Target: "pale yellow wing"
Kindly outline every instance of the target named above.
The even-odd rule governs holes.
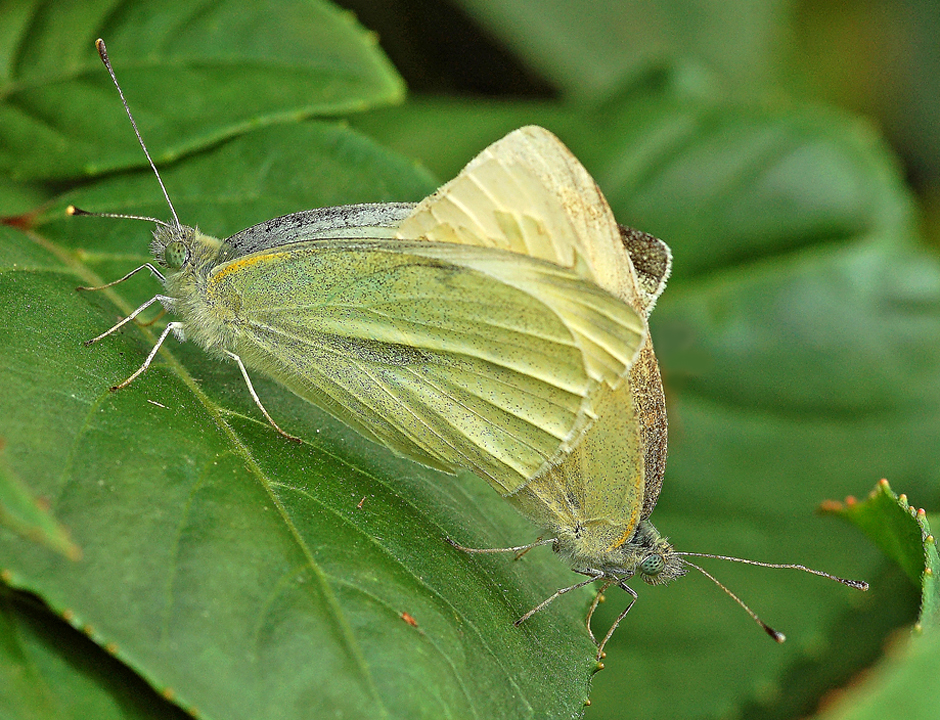
[[[249,254],[217,267],[208,277],[207,298],[211,307],[234,309],[232,350],[303,397],[329,411],[361,433],[421,462],[450,471],[464,466],[486,478],[501,493],[512,493],[567,451],[593,420],[592,394],[598,385],[585,365],[584,334],[591,336],[598,367],[604,376],[624,375],[642,338],[642,320],[630,306],[574,272],[541,260],[490,248],[385,239],[329,239],[296,243]]]
[[[629,385],[624,384],[595,398],[593,405],[599,416],[561,463],[539,474],[516,493],[506,497],[521,511],[544,527],[558,529],[578,529],[583,543],[589,544],[592,553],[602,551],[625,541],[641,518],[644,482],[644,465],[635,461],[642,453],[642,442]]]
[[[668,278],[672,259],[667,245],[651,235],[617,225],[608,204],[585,168],[555,136],[540,127],[523,127],[485,149],[454,179],[420,204],[398,230],[399,237],[420,237],[443,242],[500,247],[564,265],[622,298],[644,318],[643,349],[624,382],[597,387],[591,397],[591,410],[598,418],[577,443],[559,457],[559,463],[541,472],[509,499],[534,520],[550,527],[585,525],[591,528],[591,541],[597,551],[627,541],[638,521],[651,513],[661,488],[666,448],[666,420],[661,381],[645,323]]]
[[[512,132],[483,151],[455,178],[419,204],[398,229],[397,237],[499,248],[549,261],[568,268],[626,300],[634,308],[642,307],[633,270],[623,245],[619,228],[606,201],[588,172],[559,139],[542,127],[528,126]],[[592,352],[586,360],[598,378],[601,374],[594,365],[598,359]]]

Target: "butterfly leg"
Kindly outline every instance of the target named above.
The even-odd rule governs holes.
[[[612,625],[598,647],[597,659],[600,660],[604,654],[604,648],[616,629],[632,607],[638,597],[635,591],[623,582],[617,583],[619,587],[632,596],[629,603]]]
[[[146,263],[128,273],[124,276],[116,280],[101,286],[78,286],[75,290],[84,291],[96,291],[106,289],[119,284],[127,280],[138,272],[145,269],[149,269],[153,275],[159,279],[162,284],[166,282],[164,275],[155,267],[151,263]]]
[[[518,626],[538,612],[543,609],[555,599],[562,595],[590,584],[596,580],[604,576],[602,572],[596,575],[590,574],[589,579],[578,583],[574,585],[559,589],[540,604],[533,608],[520,618],[514,622],[514,626]],[[577,571],[588,576],[589,572]]]
[[[544,539],[540,539],[533,543],[526,545],[502,548],[471,548],[460,545],[448,537],[444,540],[457,549],[467,553],[492,553],[511,552],[524,553],[534,548],[557,542],[557,538]]]
[[[163,300],[162,296],[155,296],[144,303],[126,317],[104,332],[94,338],[83,342],[86,347],[91,345],[112,334],[128,323],[132,321],[142,312],[154,303]],[[87,288],[90,289],[100,289],[98,288]],[[109,286],[100,286],[103,288]]]
[[[121,383],[110,388],[113,391],[119,390],[125,388],[135,379],[148,369],[157,352],[169,334],[175,330],[182,328],[182,323],[172,322],[166,326],[152,349],[141,366],[130,376]],[[116,327],[133,318],[135,314],[148,305],[151,300],[132,314]],[[108,333],[112,332],[109,329]]]
[[[280,434],[288,439],[299,443],[302,442],[301,438],[292,435],[280,428],[267,411],[263,405],[255,390],[245,367],[240,357],[226,349],[224,352],[237,363],[250,394],[255,403],[272,427]]]
[[[597,640],[592,631],[591,623],[593,615],[599,603],[603,597],[603,593],[613,584],[615,583],[615,580],[608,579],[597,593],[590,607],[586,617],[586,624],[587,630],[591,638],[595,645],[599,645]]]

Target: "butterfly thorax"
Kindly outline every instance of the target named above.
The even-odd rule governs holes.
[[[621,580],[639,574],[646,583],[655,585],[667,583],[686,574],[687,569],[671,545],[648,520],[643,520],[637,526],[633,535],[627,542],[614,546],[607,544],[600,538],[601,533],[605,538],[617,535],[610,528],[604,529],[587,525],[561,529],[554,549],[575,571],[589,573],[593,571],[600,572],[613,579]]]
[[[151,251],[157,262],[165,269],[165,284],[167,300],[163,302],[169,312],[173,313],[182,324],[182,336],[197,343],[210,352],[232,347],[232,326],[226,312],[220,313],[207,298],[208,277],[212,269],[225,259],[228,249],[224,242],[201,233],[198,229],[186,226],[161,226],[155,230]]]

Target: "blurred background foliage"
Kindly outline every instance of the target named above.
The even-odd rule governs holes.
[[[729,93],[754,99],[782,96],[841,107],[865,117],[883,133],[902,160],[906,176],[920,199],[929,242],[937,244],[940,165],[940,133],[936,132],[940,108],[940,8],[929,0],[757,0],[753,2],[709,0],[612,0],[584,3],[403,0],[375,3],[364,0],[344,0],[339,4],[354,10],[364,24],[380,33],[382,45],[408,83],[411,93],[501,99],[581,99],[603,96],[654,64],[687,57],[714,74]],[[592,52],[571,52],[587,45]]]

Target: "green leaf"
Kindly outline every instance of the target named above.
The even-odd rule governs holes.
[[[29,492],[7,463],[0,446],[0,526],[6,526],[21,535],[46,546],[73,560],[80,559],[81,551],[69,538],[68,531],[59,524]]]
[[[254,127],[312,116],[331,116],[402,100],[404,85],[377,46],[374,38],[356,25],[353,17],[323,0],[223,2],[208,6],[194,0],[168,5],[154,0],[131,2],[38,3],[19,0],[4,7],[5,31],[0,38],[0,169],[18,179],[74,177],[145,165],[115,90],[94,49],[95,38],[103,37],[142,134],[160,164]]]
[[[940,586],[937,581],[940,571],[940,557],[924,510],[915,510],[908,502],[906,495],[895,495],[886,480],[882,480],[862,503],[849,499],[846,503],[828,502],[823,507],[824,511],[840,517],[854,525],[860,530],[891,559],[900,565],[913,583],[922,593],[921,612],[917,627],[933,629],[937,625],[940,608]]]
[[[59,720],[179,720],[190,716],[161,698],[138,677],[79,632],[53,617],[19,594],[0,588],[0,710],[6,720],[35,720],[39,718],[55,718]]]
[[[511,622],[570,580],[570,573],[543,550],[514,563],[509,557],[469,557],[446,544],[446,536],[476,546],[506,546],[534,539],[534,531],[477,477],[452,478],[396,458],[261,376],[253,378],[258,392],[282,426],[307,440],[301,447],[282,439],[260,417],[234,365],[209,358],[191,345],[168,344],[149,371],[120,393],[107,390],[138,367],[154,340],[154,328],[130,328],[87,348],[81,346],[158,289],[144,274],[99,293],[76,293],[75,286],[116,278],[144,261],[147,230],[137,222],[61,215],[66,200],[87,208],[164,215],[152,175],[145,172],[110,179],[70,194],[40,219],[28,236],[7,230],[0,237],[0,294],[6,308],[0,353],[0,381],[9,409],[0,420],[11,465],[69,527],[85,553],[81,563],[66,563],[6,533],[0,533],[0,563],[12,585],[35,593],[101,645],[115,644],[117,656],[159,690],[206,718],[282,718],[332,715],[359,716],[542,717],[578,714],[595,661],[583,621],[584,603],[559,601],[518,629]],[[342,127],[279,125],[247,135],[167,169],[164,178],[182,219],[220,236],[289,210],[354,201],[421,198],[435,186],[414,167]]]
[[[29,185],[14,181],[7,177],[0,175],[0,223],[15,225],[18,218],[13,217],[16,213],[20,213],[34,209],[44,201],[51,199],[55,194],[38,185]]]

